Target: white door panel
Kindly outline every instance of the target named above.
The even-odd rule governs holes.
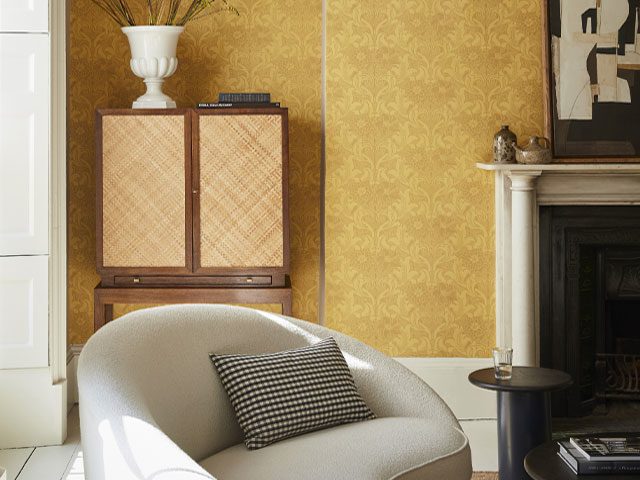
[[[49,12],[48,0],[0,0],[0,32],[48,32],[49,28],[48,22]]]
[[[49,35],[31,34],[0,34],[0,255],[48,254],[48,201],[50,76],[49,71]]]
[[[27,256],[25,257],[0,257],[0,369],[8,369],[46,367],[48,363],[48,256]]]

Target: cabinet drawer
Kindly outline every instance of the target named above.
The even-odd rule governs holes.
[[[48,256],[29,256],[25,257],[0,257],[0,369],[46,367],[48,363]]]
[[[0,126],[0,238],[0,255],[42,255],[48,253],[49,117],[50,90],[49,67],[49,38],[44,35],[18,34],[0,34]],[[21,1],[12,0],[13,3],[29,3]]]
[[[231,286],[235,287],[244,286],[258,286],[271,285],[272,281],[272,276],[142,276],[138,277],[134,276],[116,276],[114,280],[115,285],[120,286],[160,286],[164,285],[169,286],[181,285],[198,286]]]
[[[25,32],[46,33],[49,29],[48,21],[49,13],[49,7],[48,0],[0,0],[0,32]]]

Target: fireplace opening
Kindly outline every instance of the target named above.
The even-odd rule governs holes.
[[[640,251],[631,248],[627,249],[611,249],[606,253],[605,264],[604,337],[603,347],[596,353],[596,400],[616,399],[621,400],[640,400]]]
[[[540,207],[540,349],[542,366],[564,370],[574,377],[574,386],[551,397],[555,429],[579,433],[582,427],[593,429],[597,423],[620,430],[640,430],[640,207]]]

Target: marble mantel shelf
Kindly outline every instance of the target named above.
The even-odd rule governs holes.
[[[520,172],[533,172],[574,173],[601,173],[605,174],[620,173],[640,173],[640,163],[604,163],[596,164],[592,163],[578,164],[567,164],[555,163],[535,165],[529,164],[509,164],[487,163],[476,163],[476,167],[480,169],[489,171]]]
[[[566,164],[556,163],[536,165],[483,163],[477,163],[476,168],[494,173],[495,179],[496,263],[496,343],[501,346],[512,345],[514,349],[514,364],[530,366],[539,364],[539,283],[538,240],[539,207],[547,205],[640,205],[640,163],[614,163]]]

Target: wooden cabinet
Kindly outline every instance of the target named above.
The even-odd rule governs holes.
[[[241,109],[99,110],[97,116],[97,268],[101,278],[101,287],[140,288],[188,288],[227,288],[235,297],[229,301],[251,301],[251,292],[258,294],[258,289],[287,288],[289,268],[288,175],[288,135],[287,110],[278,108]],[[239,300],[237,289],[247,289]],[[220,289],[214,295],[220,301]]]
[[[48,254],[49,136],[50,94],[49,39],[47,35],[35,34],[16,34],[0,33],[0,126],[0,238],[0,255]]]

